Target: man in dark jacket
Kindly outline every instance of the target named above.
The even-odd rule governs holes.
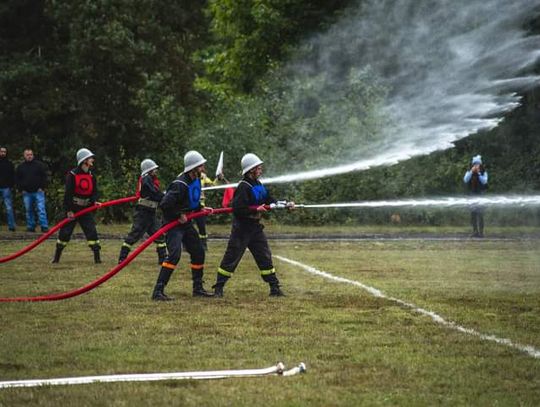
[[[233,274],[247,248],[250,250],[260,271],[263,280],[270,285],[270,296],[280,297],[284,295],[280,288],[280,283],[276,275],[272,260],[272,256],[264,230],[264,226],[260,224],[261,212],[266,210],[264,205],[275,204],[276,200],[270,195],[259,179],[262,174],[262,160],[254,154],[248,153],[241,160],[243,179],[239,182],[234,194],[232,205],[233,211],[233,222],[230,236],[226,251],[218,269],[216,283],[214,287],[214,295],[222,298],[224,285]],[[294,208],[294,203],[290,202],[286,205],[290,209]],[[249,208],[257,205],[257,212]]]
[[[96,179],[91,170],[94,165],[95,157],[91,151],[85,148],[83,148],[77,151],[76,157],[78,166],[67,173],[65,182],[64,207],[68,218],[73,218],[76,213],[97,203],[98,192]],[[100,243],[93,214],[91,212],[78,217],[77,220],[80,225],[87,240],[87,244],[93,252],[94,256],[94,261],[96,264],[101,263],[100,252]],[[51,263],[59,263],[62,252],[69,242],[73,231],[77,222],[73,220],[61,228],[59,232],[54,257]]]
[[[467,187],[470,194],[474,196],[479,196],[483,194],[487,188],[488,180],[488,174],[483,165],[481,156],[477,155],[472,158],[471,167],[465,174],[463,180]],[[473,231],[472,237],[484,238],[484,208],[479,205],[473,205],[471,208],[471,223]]]
[[[141,175],[138,181],[136,193],[139,199],[135,208],[132,227],[122,245],[119,256],[118,263],[126,259],[133,245],[143,237],[145,233],[152,236],[160,227],[156,213],[159,204],[164,195],[160,188],[159,180],[157,176],[158,166],[152,159],[146,159],[141,162]],[[167,254],[165,241],[163,235],[155,240],[158,257],[158,264],[162,264]]]
[[[27,231],[34,232],[36,225],[34,214],[34,207],[36,208],[39,222],[42,232],[48,231],[48,223],[45,202],[45,189],[47,185],[47,169],[44,163],[34,159],[34,155],[32,149],[26,149],[24,152],[24,162],[19,165],[16,170],[16,184],[18,189],[22,192],[26,215]]]
[[[7,148],[2,146],[0,149],[0,197],[3,201],[6,209],[8,227],[10,231],[15,231],[15,220],[13,208],[12,193],[12,188],[14,187],[15,179],[15,172],[13,163],[7,158]]]
[[[151,298],[156,301],[168,301],[172,299],[163,292],[173,272],[180,260],[182,244],[192,258],[190,266],[192,275],[193,289],[192,293],[194,297],[212,297],[203,287],[203,280],[205,256],[205,252],[198,233],[194,227],[192,220],[188,221],[186,217],[187,213],[200,210],[201,185],[200,178],[206,159],[196,151],[188,151],[184,157],[184,170],[169,186],[160,204],[162,210],[165,224],[179,219],[180,224],[169,230],[166,237],[168,256],[162,264],[158,278]]]

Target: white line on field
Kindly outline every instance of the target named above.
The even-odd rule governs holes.
[[[428,316],[435,322],[460,332],[475,336],[483,340],[491,341],[517,349],[535,358],[540,358],[540,351],[532,346],[512,342],[511,340],[481,333],[473,329],[464,327],[451,321],[448,321],[434,312],[421,308],[411,303],[386,295],[381,291],[375,288],[364,284],[360,282],[337,276],[331,274],[317,269],[311,266],[275,254],[274,257],[282,261],[301,268],[309,273],[321,276],[325,278],[339,282],[350,284],[361,288],[368,292],[373,296],[385,299],[396,303],[400,305],[411,309],[415,312]]]

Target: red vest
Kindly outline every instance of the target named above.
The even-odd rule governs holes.
[[[80,174],[74,174],[75,184],[75,189],[74,191],[76,195],[81,196],[92,196],[93,192],[93,176],[90,174],[82,173]]]

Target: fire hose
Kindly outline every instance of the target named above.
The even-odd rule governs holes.
[[[30,297],[22,297],[0,298],[0,302],[25,302],[54,301],[68,299],[85,293],[92,290],[110,279],[125,267],[136,257],[150,245],[157,238],[171,229],[181,224],[179,220],[175,220],[160,228],[132,252],[128,256],[126,259],[117,265],[104,275],[82,287],[66,292],[54,294]],[[200,217],[232,212],[233,208],[220,208],[214,209],[207,208],[193,213],[186,214],[187,221]],[[287,206],[280,202],[279,204],[263,205],[258,207],[254,206],[250,207],[251,210],[258,211],[264,211],[279,208],[284,208]]]
[[[123,261],[101,277],[91,282],[84,286],[74,290],[62,293],[41,296],[27,297],[0,298],[0,302],[25,302],[48,301],[54,301],[68,299],[85,293],[99,286],[111,278],[126,266],[152,243],[156,239],[164,233],[181,224],[178,219],[167,224],[162,227],[147,239],[139,246]],[[204,209],[200,211],[191,213],[186,215],[188,221],[192,219],[213,214],[225,213],[232,212],[232,208],[220,208],[218,209]]]
[[[22,249],[10,255],[0,258],[0,263],[4,263],[10,261],[19,257],[30,251],[47,239],[53,234],[67,224],[73,221],[77,218],[91,212],[110,206],[136,201],[139,197],[133,196],[109,201],[93,205],[74,214],[74,217],[70,218],[66,218],[53,227],[30,244]]]

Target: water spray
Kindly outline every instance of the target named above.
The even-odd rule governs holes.
[[[382,200],[380,201],[366,201],[342,203],[302,204],[296,204],[295,208],[317,209],[334,208],[383,208],[406,207],[468,207],[472,206],[495,207],[531,207],[540,206],[540,195],[520,196],[501,196],[479,197],[451,197],[427,199]]]

